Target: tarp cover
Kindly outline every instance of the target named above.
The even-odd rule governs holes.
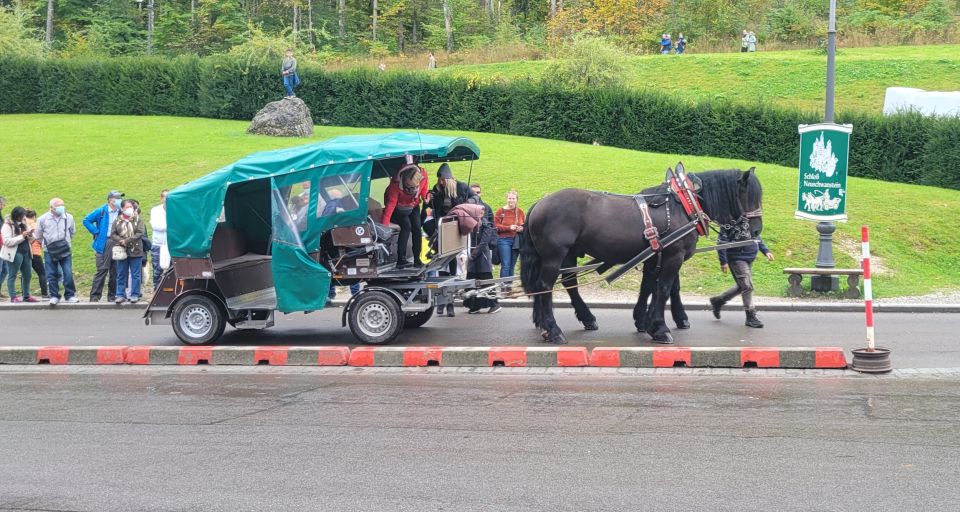
[[[338,137],[321,142],[285,149],[255,153],[210,174],[173,190],[167,198],[168,246],[171,257],[204,258],[209,256],[212,238],[222,211],[228,188],[233,184],[283,176],[301,171],[307,171],[320,177],[344,172],[344,167],[350,167],[365,161],[374,162],[395,159],[401,160],[406,155],[414,155],[419,162],[470,160],[478,158],[480,149],[469,139],[407,132],[385,134]],[[387,166],[373,166],[371,178],[385,177]],[[316,246],[317,240],[303,240],[306,246]],[[271,187],[267,182],[262,190],[269,191]],[[244,209],[243,205],[233,205],[238,209]],[[227,208],[227,217],[233,208]],[[269,195],[262,198],[269,202]]]

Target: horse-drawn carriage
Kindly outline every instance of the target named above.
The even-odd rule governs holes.
[[[273,326],[275,312],[318,311],[326,307],[330,287],[365,281],[367,285],[344,306],[342,321],[361,342],[376,344],[391,342],[405,328],[419,327],[430,319],[436,306],[451,304],[459,291],[477,286],[475,281],[440,275],[469,243],[453,218],[437,219],[433,258],[423,267],[397,267],[397,226],[377,223],[383,207],[371,197],[372,182],[390,179],[403,165],[476,160],[480,149],[467,138],[408,133],[381,135],[340,137],[309,145],[254,154],[172,191],[167,198],[168,240],[171,262],[145,314],[147,324],[170,324],[183,344],[211,344],[223,334],[227,323],[238,329],[261,329]]]
[[[172,262],[145,314],[147,324],[171,323],[178,338],[186,344],[205,344],[219,339],[228,323],[238,329],[261,329],[273,326],[275,312],[310,312],[324,309],[331,286],[365,282],[366,286],[346,303],[341,320],[362,343],[381,344],[394,340],[404,328],[417,328],[428,321],[436,308],[470,296],[499,297],[510,278],[479,281],[441,274],[468,246],[468,237],[455,217],[437,219],[433,257],[424,267],[397,265],[397,226],[378,224],[383,207],[371,198],[371,183],[390,179],[409,164],[476,160],[480,149],[470,139],[408,133],[341,137],[310,145],[255,154],[172,191],[167,198],[168,244]],[[610,283],[637,265],[644,264],[644,282],[634,316],[635,326],[661,344],[674,341],[663,320],[663,309],[683,261],[698,251],[697,242],[712,222],[735,233],[728,247],[752,243],[761,231],[761,187],[753,171],[712,171],[688,176],[680,163],[663,184],[630,196],[570,189],[548,195],[529,210],[521,252],[521,277],[524,294],[533,298],[533,320],[546,342],[566,343],[552,313],[552,293],[558,278],[570,295],[578,319],[586,329],[597,329],[596,320],[576,291],[580,274],[613,270],[603,278]],[[586,266],[576,266],[583,255],[594,259]]]

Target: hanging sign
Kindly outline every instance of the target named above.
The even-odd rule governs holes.
[[[818,221],[846,221],[847,178],[850,135],[852,131],[852,125],[840,125],[829,123],[812,125],[800,125],[798,129],[800,137],[799,179],[797,209],[795,213],[796,218]]]

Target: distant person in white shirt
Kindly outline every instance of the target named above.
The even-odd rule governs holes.
[[[166,250],[167,240],[167,231],[166,208],[165,203],[169,191],[165,189],[160,193],[161,203],[150,210],[150,223],[152,231],[152,237],[151,258],[152,264],[154,292],[158,288],[162,274],[164,269],[161,265],[161,250]]]

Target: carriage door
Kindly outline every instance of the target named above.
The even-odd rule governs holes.
[[[315,178],[311,178],[307,171],[272,178],[272,233],[271,242],[272,270],[277,299],[277,309],[282,312],[307,311],[323,309],[327,299],[331,278],[330,273],[309,255],[308,245],[311,241],[311,212],[316,212],[317,196]]]

